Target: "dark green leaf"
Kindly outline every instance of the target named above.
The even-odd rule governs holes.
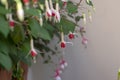
[[[12,62],[10,57],[9,56],[4,54],[0,52],[0,65],[4,68],[8,70],[10,70],[12,66]]]
[[[0,16],[0,31],[6,38],[8,36],[10,29],[8,23],[4,18],[5,17]]]
[[[67,4],[67,7],[68,13],[76,13],[77,11],[77,5],[74,5],[70,0]]]
[[[40,38],[39,37],[46,40],[51,40],[51,38],[48,32],[45,28],[40,26],[40,25],[35,19],[31,19],[29,22],[29,23],[31,30],[32,35],[36,38]]]
[[[4,14],[4,15],[9,12],[8,10],[1,6],[0,7],[0,14]]]
[[[91,0],[86,0],[86,2],[88,5],[93,7],[94,6]]]
[[[13,40],[16,44],[24,40],[25,38],[24,30],[22,26],[15,26],[14,30],[11,34],[11,36]]]

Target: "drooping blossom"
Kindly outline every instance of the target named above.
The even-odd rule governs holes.
[[[56,13],[55,18],[55,22],[60,22],[60,15],[59,8],[59,4],[57,0],[56,3],[56,9],[55,7]]]
[[[83,45],[87,45],[88,43],[88,39],[83,36],[82,39],[82,43]]]
[[[23,6],[21,0],[15,0],[16,2],[17,15],[19,20],[22,21],[24,21],[24,13]]]
[[[82,13],[83,19],[84,24],[86,24],[86,14],[84,13]]]
[[[67,5],[68,0],[62,0],[63,4],[63,7],[66,7]]]
[[[60,68],[63,69],[68,66],[68,64],[63,58],[60,62]]]
[[[15,22],[12,17],[12,14],[10,12],[9,17],[9,24],[11,31],[14,31]]]
[[[90,11],[88,11],[88,16],[91,23],[92,21],[92,15]]]
[[[26,9],[29,9],[29,4],[30,4],[29,0],[23,0],[24,6],[25,4]]]
[[[36,63],[36,57],[38,53],[36,51],[34,47],[33,39],[31,39],[30,43],[31,51],[30,49],[30,54],[33,58],[34,63]]]
[[[55,77],[54,75],[55,80],[61,80],[60,74],[63,72],[59,69],[56,69],[55,72]]]
[[[75,38],[75,34],[71,32],[70,32],[68,36],[70,40],[71,39],[74,39]]]
[[[8,9],[8,1],[6,0],[1,0],[1,2],[4,6],[5,4],[5,8]]]
[[[45,0],[45,4],[46,10],[45,15],[47,21],[48,19],[51,20],[52,12],[49,7],[48,0]]]

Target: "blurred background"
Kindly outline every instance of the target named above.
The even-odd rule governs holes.
[[[85,47],[81,44],[81,37],[77,38],[72,42],[74,43],[73,47],[69,46],[67,48],[65,51],[65,58],[68,63],[68,66],[61,76],[62,78],[62,80],[117,80],[117,72],[120,66],[120,9],[119,11],[120,4],[120,0],[92,0],[96,9],[96,11],[92,13],[93,17],[93,21],[91,23],[88,21],[86,26],[85,24],[86,32],[87,32],[86,35],[87,37],[89,42],[87,48],[83,48]],[[49,64],[42,64],[42,60],[38,60],[37,64],[34,65],[29,69],[28,80],[53,80],[53,65]],[[74,1],[78,1],[80,0],[76,0]]]

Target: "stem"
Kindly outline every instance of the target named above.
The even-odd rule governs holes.
[[[80,5],[82,1],[83,0],[80,0],[78,4],[76,5],[79,6],[80,6]]]

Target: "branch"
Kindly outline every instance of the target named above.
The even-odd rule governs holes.
[[[80,6],[80,5],[82,1],[83,0],[80,0],[78,4],[76,5],[79,6]]]

